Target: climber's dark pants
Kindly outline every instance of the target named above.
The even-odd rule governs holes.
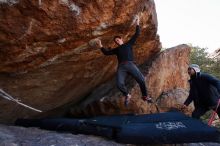
[[[122,92],[124,96],[127,96],[128,95],[128,91],[125,85],[125,79],[128,74],[129,74],[136,80],[140,87],[142,94],[142,96],[147,96],[147,91],[144,77],[143,75],[137,67],[132,61],[128,61],[121,63],[118,65],[117,74],[117,79],[116,77],[117,82],[117,86],[121,92]]]

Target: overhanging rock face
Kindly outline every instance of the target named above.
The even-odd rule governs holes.
[[[133,23],[135,15],[139,15],[141,19],[141,35],[138,39],[134,49],[135,57],[138,64],[142,64],[145,61],[147,61],[160,51],[160,42],[157,33],[157,20],[154,1],[150,0],[136,0],[132,1],[124,0],[117,1],[113,0],[104,1],[96,0],[91,1],[89,0],[29,0],[6,0],[0,2],[0,87],[15,98],[19,98],[27,104],[45,111],[50,111],[54,109],[70,103],[77,103],[97,86],[111,78],[115,72],[117,62],[115,57],[105,57],[94,45],[94,40],[99,37],[105,46],[110,47],[114,47],[112,40],[112,36],[117,35],[122,35],[126,41],[134,33],[135,27]],[[0,122],[11,122],[19,117],[32,117],[38,114],[0,98],[0,105],[3,110],[0,111]]]

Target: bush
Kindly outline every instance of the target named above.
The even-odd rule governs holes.
[[[197,46],[198,47],[195,47],[191,46],[192,50],[191,49],[190,59],[190,63],[197,64],[199,65],[203,73],[204,72],[205,72],[214,76],[215,76],[220,79],[220,57],[216,57],[214,58],[210,57],[210,54],[208,54],[207,49],[208,48],[201,48]]]

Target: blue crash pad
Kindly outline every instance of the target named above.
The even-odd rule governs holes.
[[[211,127],[199,120],[194,119],[187,116],[179,112],[168,112],[164,113],[154,114],[132,115],[134,114],[126,115],[100,116],[92,118],[80,119],[55,118],[49,119],[18,119],[15,124],[18,125],[28,127],[39,127],[43,129],[74,133],[75,134],[89,134],[102,136],[116,140],[117,142],[131,144],[172,144],[183,143],[206,142],[220,142],[220,134],[217,128]]]

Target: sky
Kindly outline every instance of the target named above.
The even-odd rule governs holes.
[[[168,48],[173,47],[180,44],[191,44],[194,46],[198,46],[204,48],[208,48],[207,52],[211,53],[216,49],[220,48],[220,0],[154,0],[156,5],[157,16],[158,22],[158,34],[160,35],[160,39],[163,48]]]

